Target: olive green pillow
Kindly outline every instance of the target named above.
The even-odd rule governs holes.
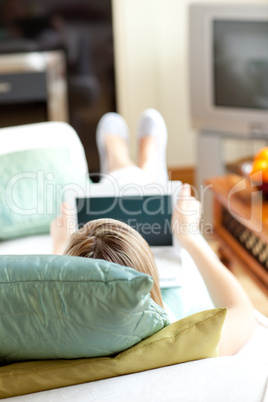
[[[104,357],[87,359],[39,361],[12,364],[0,368],[0,398],[8,397],[73,385],[147,370],[194,360],[218,356],[218,344],[226,312],[226,308],[209,310],[194,314],[170,325],[132,347],[112,357]]]
[[[41,148],[21,151],[0,155],[0,238],[1,240],[24,236],[45,233],[49,233],[49,227],[50,223],[60,210],[60,205],[64,199],[67,187],[76,188],[76,185],[85,189],[89,179],[76,171],[71,160],[70,151],[67,149],[51,149]]]

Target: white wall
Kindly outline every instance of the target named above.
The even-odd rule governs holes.
[[[143,109],[149,107],[157,108],[165,118],[168,127],[169,137],[167,152],[167,161],[169,166],[195,166],[195,144],[196,134],[190,127],[188,80],[188,13],[188,5],[191,0],[113,0],[116,78],[118,110],[128,122],[131,132],[132,157],[135,158],[136,151],[135,132],[135,126],[137,118]],[[232,153],[241,155],[241,142],[232,142],[227,153],[232,149]],[[267,3],[267,0],[235,0],[236,3],[254,2]],[[243,153],[252,152],[252,145],[243,144]],[[232,3],[234,0],[212,0],[221,3]],[[203,0],[195,0],[195,2],[206,2]],[[259,142],[256,147],[260,146]]]

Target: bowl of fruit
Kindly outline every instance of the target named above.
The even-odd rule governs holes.
[[[245,163],[243,167],[243,171],[245,175],[254,184],[255,184],[258,189],[262,191],[265,198],[268,197],[268,147],[263,147],[256,153],[254,157],[252,162]]]

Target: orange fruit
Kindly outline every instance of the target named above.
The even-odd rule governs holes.
[[[264,182],[268,182],[268,158],[266,159],[255,159],[253,162],[251,174],[258,173],[256,172],[262,171],[262,178]],[[267,149],[268,151],[268,148]]]
[[[255,160],[259,159],[268,160],[268,147],[264,147],[260,149],[254,157],[254,161]]]

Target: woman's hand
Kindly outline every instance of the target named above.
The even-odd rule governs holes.
[[[204,280],[211,297],[216,307],[228,307],[228,312],[223,326],[219,349],[221,355],[231,355],[237,352],[248,340],[254,331],[255,325],[255,320],[251,303],[246,293],[238,281],[233,275],[220,261],[205,242],[200,233],[199,225],[200,221],[201,204],[193,197],[191,197],[190,185],[183,185],[179,198],[172,217],[172,225],[173,231],[179,241],[182,245],[190,254]]]
[[[184,184],[181,189],[177,203],[175,206],[172,217],[172,229],[174,234],[180,243],[186,248],[188,241],[192,241],[195,239],[196,235],[200,234],[200,230],[199,225],[200,225],[201,209],[201,204],[196,198],[191,196],[191,188],[189,184]]]
[[[68,213],[69,209],[67,203],[63,203],[61,206],[61,214],[52,221],[50,227],[50,234],[52,238],[53,250],[53,254],[62,255],[69,241],[71,235],[75,230],[74,225],[74,221],[73,217]]]

